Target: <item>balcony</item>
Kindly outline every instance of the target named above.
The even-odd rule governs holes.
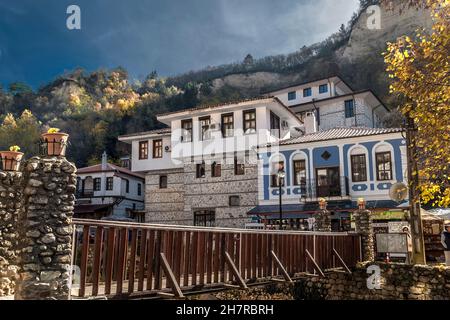
[[[76,194],[76,198],[80,199],[81,198],[90,198],[94,196],[94,190],[92,189],[86,189],[82,190],[77,190]]]
[[[328,200],[347,200],[351,199],[350,194],[349,180],[348,177],[337,177],[331,180],[318,179],[320,180],[312,179],[303,179],[300,185],[291,186],[289,187],[291,196],[294,195],[300,197],[301,201],[308,202],[316,202],[320,198],[324,198]],[[278,195],[277,186],[273,186],[272,189],[273,195]],[[287,189],[284,186],[283,189]]]

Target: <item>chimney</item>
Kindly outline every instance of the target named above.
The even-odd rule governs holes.
[[[316,116],[315,112],[311,111],[312,112],[307,112],[307,113],[304,119],[305,134],[309,134],[314,133],[318,131],[317,126]]]
[[[102,171],[106,170],[107,168],[107,154],[105,150],[102,155],[102,159],[101,166]]]

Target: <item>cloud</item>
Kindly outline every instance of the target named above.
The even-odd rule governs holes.
[[[30,0],[22,0],[21,5],[5,4],[4,0],[0,0],[0,17],[0,48],[3,52],[0,62],[3,68],[11,66],[22,71],[23,78],[35,86],[50,79],[68,69],[83,67],[89,70],[104,67],[108,68],[122,66],[129,70],[132,76],[143,76],[155,69],[162,75],[172,75],[199,68],[241,60],[248,52],[257,57],[275,54],[289,53],[305,45],[320,41],[339,29],[340,24],[347,22],[358,6],[359,0],[191,0],[152,1],[122,0],[95,1],[76,0],[81,9],[82,30],[67,31],[65,20],[67,16],[66,9],[72,2],[68,0],[40,0],[39,4]],[[0,74],[0,83],[15,81],[12,70],[3,70]]]

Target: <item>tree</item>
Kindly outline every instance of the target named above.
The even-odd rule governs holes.
[[[244,59],[243,64],[246,65],[253,65],[254,63],[254,59],[252,55],[251,54],[247,54],[247,55]]]
[[[389,77],[393,79],[391,86],[391,92],[399,95],[405,99],[399,110],[406,116],[412,118],[418,130],[415,135],[416,149],[413,155],[419,166],[418,171],[412,174],[419,177],[419,189],[423,202],[438,206],[446,207],[450,206],[450,154],[449,150],[450,142],[450,75],[449,71],[450,63],[449,53],[450,45],[450,0],[428,0],[427,3],[431,9],[434,20],[431,34],[427,34],[423,31],[419,31],[413,39],[406,36],[400,38],[394,43],[388,43],[387,51],[384,55]]]

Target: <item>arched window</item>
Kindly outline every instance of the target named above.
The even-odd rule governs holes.
[[[293,183],[295,186],[304,186],[306,185],[307,173],[307,161],[305,155],[298,153],[292,157],[292,160]]]
[[[388,181],[393,180],[392,152],[392,148],[386,144],[379,144],[375,149],[376,176],[378,181]]]
[[[367,181],[367,150],[361,146],[357,146],[351,150],[350,154],[351,174],[352,178],[352,182],[363,182]]]

